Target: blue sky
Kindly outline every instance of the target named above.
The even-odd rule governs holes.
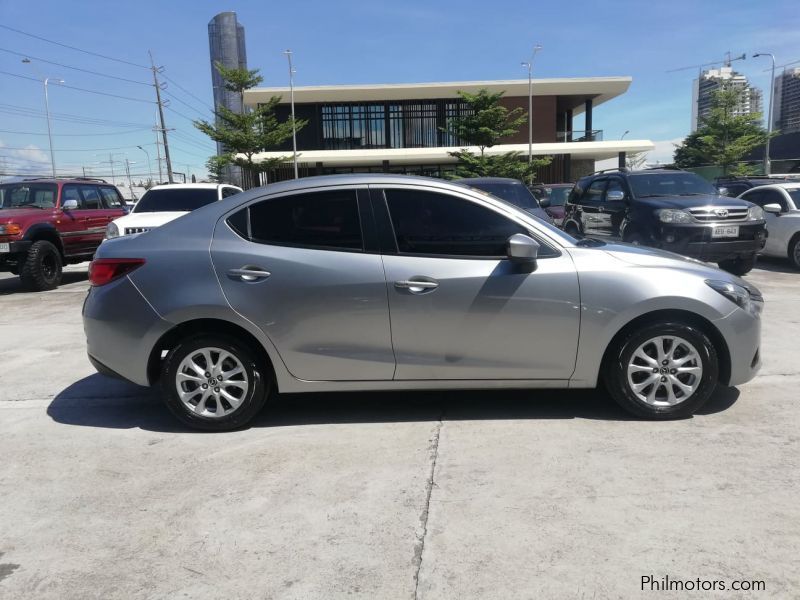
[[[249,67],[262,69],[266,85],[287,85],[286,62],[280,51],[288,47],[295,51],[296,85],[499,79],[526,77],[520,64],[536,41],[544,46],[535,64],[536,77],[633,76],[630,92],[595,110],[595,127],[604,130],[605,139],[615,139],[629,129],[628,139],[652,139],[658,146],[651,159],[668,159],[672,142],[688,133],[691,110],[691,82],[697,70],[666,73],[671,69],[723,59],[725,52],[748,53],[748,59],[734,64],[763,90],[769,85],[768,59],[751,59],[752,52],[774,52],[780,64],[800,59],[800,15],[796,0],[747,1],[583,2],[406,0],[389,3],[357,0],[289,2],[187,0],[118,2],[87,0],[0,0],[0,23],[53,40],[146,66],[150,49],[167,76],[192,95],[169,83],[171,110],[166,111],[167,126],[177,128],[171,142],[174,170],[204,173],[202,165],[214,146],[193,128],[187,117],[198,117],[211,102],[207,23],[217,12],[234,9],[246,30]],[[154,105],[50,85],[51,112],[100,120],[91,125],[69,118],[53,121],[58,165],[73,170],[86,165],[92,174],[109,175],[109,152],[115,161],[130,160],[132,173],[147,174],[147,157],[136,145],[142,145],[150,154],[155,169],[154,133],[146,128],[154,122]],[[62,77],[68,85],[152,101],[153,88],[36,61],[26,66],[14,52],[144,83],[149,82],[150,71],[70,50],[0,28],[0,71],[33,77]],[[25,164],[47,170],[49,160],[41,83],[0,73],[0,168]]]

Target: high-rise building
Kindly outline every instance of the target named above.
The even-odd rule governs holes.
[[[215,66],[218,62],[227,68],[247,68],[244,27],[238,23],[236,12],[221,12],[211,20],[208,25],[209,42],[214,106],[223,106],[235,112],[242,112],[243,108],[241,97],[236,93],[225,89],[224,82]],[[241,185],[241,170],[237,167],[228,167],[226,179],[237,185]],[[222,154],[225,150],[221,144],[217,144],[217,154]]]
[[[693,81],[692,131],[697,130],[699,122],[709,115],[713,101],[713,93],[723,85],[746,90],[735,112],[736,115],[745,115],[762,112],[762,93],[760,89],[751,86],[745,76],[733,70],[729,64],[718,69],[710,69],[702,72],[698,78]]]
[[[774,95],[773,127],[783,134],[800,132],[800,67],[787,68],[775,78],[773,91]]]

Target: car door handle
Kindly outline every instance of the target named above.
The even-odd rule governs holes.
[[[410,280],[404,280],[396,281],[394,285],[399,289],[408,289],[410,293],[418,294],[432,291],[439,287],[439,283],[434,280],[420,280],[412,279]]]
[[[265,270],[255,267],[243,267],[241,268],[230,269],[228,272],[229,277],[248,282],[253,282],[265,279],[270,277],[271,273]]]

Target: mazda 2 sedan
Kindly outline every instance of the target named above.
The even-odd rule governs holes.
[[[102,243],[90,268],[91,287],[83,310],[89,357],[98,370],[147,386],[158,385],[169,409],[186,425],[211,430],[239,428],[251,420],[273,394],[315,391],[532,388],[592,388],[601,383],[625,409],[643,418],[662,419],[689,416],[707,400],[717,384],[739,385],[753,378],[759,367],[761,293],[738,277],[690,259],[640,246],[577,240],[499,198],[473,189],[427,178],[356,174],[307,178],[268,185],[201,208],[149,232]]]

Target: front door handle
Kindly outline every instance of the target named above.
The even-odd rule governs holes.
[[[236,269],[230,269],[228,272],[229,277],[248,282],[253,282],[265,279],[270,277],[271,273],[258,267],[244,267]]]
[[[406,289],[415,294],[419,294],[432,291],[438,288],[439,284],[437,281],[430,279],[427,280],[415,279],[405,280],[396,281],[394,285],[399,289]]]

